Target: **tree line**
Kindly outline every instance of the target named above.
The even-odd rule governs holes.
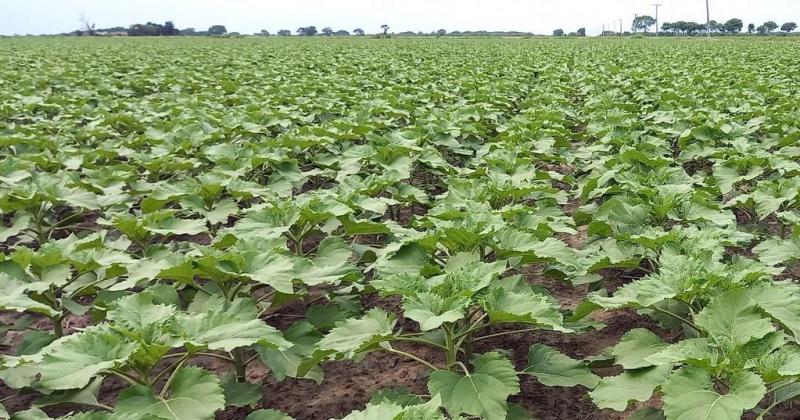
[[[171,20],[162,24],[151,22],[131,25],[127,28],[119,27],[99,29],[82,17],[83,28],[64,35],[81,35],[100,36],[107,35],[148,36],[238,36],[238,32],[228,32],[224,25],[213,25],[203,32],[192,28],[178,29]],[[694,35],[711,33],[717,35],[733,35],[741,33],[745,27],[742,19],[734,18],[724,22],[710,21],[708,25],[690,21],[664,22],[659,29],[659,34],[672,35]],[[442,29],[429,33],[406,31],[397,35],[440,36],[530,36],[535,34],[528,32],[506,31],[456,31],[448,32]],[[775,21],[768,21],[758,26],[752,23],[747,26],[747,34],[770,35],[778,29],[787,34],[795,31],[799,26],[794,22],[787,22],[779,26]],[[299,36],[350,36],[351,32],[343,29],[337,30],[328,27],[318,30],[314,25],[298,28],[294,33]],[[635,18],[632,23],[632,33],[647,33],[656,24],[656,20],[647,14]],[[552,36],[586,36],[586,28],[581,28],[568,34],[562,29],[553,30]],[[389,36],[389,25],[383,24],[380,33],[375,36]],[[292,36],[292,31],[284,28],[275,33],[279,36]],[[351,35],[362,36],[366,34],[362,28],[355,28]],[[266,30],[262,30],[254,35],[267,36],[272,35]],[[615,32],[607,31],[602,35],[619,35]]]
[[[738,18],[734,18],[724,22],[710,21],[707,25],[695,22],[689,21],[664,22],[659,29],[660,33],[669,34],[694,35],[711,33],[717,35],[733,35],[741,33],[744,28],[744,24],[742,20]],[[768,21],[757,27],[754,23],[747,24],[747,34],[756,34],[767,35],[772,33],[780,27],[775,21]],[[650,28],[656,24],[655,18],[645,15],[643,16],[637,16],[633,21],[632,26],[633,32],[642,32],[647,33]],[[795,22],[787,22],[780,26],[781,31],[788,34],[795,31],[798,26]]]

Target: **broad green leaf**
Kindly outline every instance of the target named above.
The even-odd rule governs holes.
[[[710,339],[726,349],[732,349],[755,339],[763,337],[775,329],[769,319],[764,317],[748,294],[747,289],[738,289],[724,294],[718,297],[702,310],[695,318],[696,325],[708,333]]]
[[[183,342],[199,347],[206,347],[213,350],[221,350],[230,351],[236,348],[259,343],[285,349],[292,345],[285,340],[277,329],[268,325],[258,318],[254,300],[250,299],[238,299],[232,302],[221,302],[219,307],[211,308],[199,313],[182,313],[177,315],[172,325],[172,332]]]
[[[540,344],[535,344],[530,347],[528,355],[528,361],[523,373],[531,374],[536,377],[538,381],[547,386],[558,386],[569,387],[577,385],[582,385],[591,389],[595,387],[599,382],[600,378],[593,374],[585,364],[578,360],[574,359],[559,352],[555,348]]]
[[[652,395],[655,389],[665,382],[672,371],[672,366],[659,366],[632,370],[627,370],[618,376],[602,378],[596,388],[588,394],[599,408],[608,408],[618,411],[624,411],[630,401],[647,401]]]
[[[472,373],[463,372],[465,374],[442,370],[435,371],[429,376],[428,389],[432,396],[441,396],[443,406],[446,407],[451,416],[457,416],[463,413],[488,418],[505,418],[508,409],[506,401],[509,396],[519,392],[519,384],[514,367],[506,358],[497,353],[489,353],[475,357],[473,362],[476,370]]]
[[[362,317],[358,319],[349,319],[341,322],[319,341],[318,348],[325,350],[333,350],[343,354],[348,358],[352,357],[357,353],[388,338],[392,333],[396,322],[394,316],[376,308],[369,311]]]
[[[456,296],[445,298],[433,293],[424,292],[412,297],[406,298],[403,303],[404,315],[408,318],[418,322],[420,326],[421,331],[427,331],[438,328],[444,323],[451,323],[457,321],[465,316],[465,311],[470,303],[470,299],[460,296]]]
[[[261,385],[248,382],[238,382],[232,373],[227,373],[221,380],[220,385],[223,389],[226,406],[245,407],[257,403],[263,397]]]
[[[40,374],[39,384],[46,388],[54,390],[61,390],[82,388],[88,385],[93,378],[104,370],[113,368],[124,363],[138,347],[137,343],[128,342],[123,335],[115,332],[105,326],[90,328],[82,332],[64,337],[53,342],[42,351],[43,357],[38,366]]]
[[[654,365],[646,358],[658,353],[669,345],[665,343],[657,336],[648,330],[639,328],[629,331],[622,337],[619,343],[615,345],[611,353],[615,356],[616,363],[621,365],[626,369],[634,369],[646,367]]]
[[[662,387],[665,414],[668,420],[719,420],[736,419],[742,416],[743,411],[755,407],[765,394],[766,388],[762,380],[755,373],[743,371],[732,376],[728,382],[728,393],[720,394],[714,387],[710,376],[704,369],[697,367],[684,367],[675,373]]]
[[[116,411],[125,414],[147,414],[170,420],[194,420],[213,419],[215,412],[225,407],[225,397],[218,378],[212,373],[196,367],[185,367],[176,372],[163,398],[154,393],[149,387],[142,385],[134,385],[124,390],[120,395],[116,405]]]

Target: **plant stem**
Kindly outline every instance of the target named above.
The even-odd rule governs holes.
[[[234,363],[234,359],[231,358],[223,355],[213,353],[203,352],[199,352],[194,355],[211,357],[216,358],[225,361],[229,363]]]
[[[436,366],[416,356],[406,352],[392,348],[385,348],[385,350],[394,353],[398,354],[416,361],[433,370],[440,370]]]
[[[183,364],[191,356],[188,354],[182,358],[176,363],[175,362],[175,367],[172,371],[169,377],[159,393],[159,398],[164,399],[164,398],[176,375],[176,374],[181,368]]]
[[[700,334],[701,331],[695,326],[694,326],[692,322],[678,315],[666,310],[654,306],[650,308],[664,314],[672,317],[680,321]]]
[[[241,349],[233,349],[230,353],[232,357],[233,361],[236,378],[237,382],[241,383],[246,382],[246,363]]]
[[[141,380],[121,371],[116,370],[112,370],[107,371],[113,374],[114,374],[123,379],[127,382],[133,385],[145,384]]]
[[[454,345],[453,339],[454,339],[452,330],[448,325],[444,325],[445,334],[446,360],[448,370],[456,362],[457,354],[457,349]]]
[[[414,342],[429,345],[440,349],[443,350],[448,350],[446,349],[448,348],[443,345],[430,341],[422,339],[411,337],[402,336],[398,336],[394,339],[401,341],[403,341]]]
[[[56,338],[61,338],[64,334],[62,322],[64,317],[63,318],[63,314],[60,314],[56,316],[51,318],[51,319],[53,326],[53,332]]]
[[[487,335],[475,338],[473,341],[479,341],[496,337],[507,335],[516,334],[535,331],[539,330],[539,328],[528,328],[526,329],[514,330],[501,332]]]

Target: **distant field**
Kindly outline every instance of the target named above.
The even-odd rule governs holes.
[[[35,419],[444,419],[683,419],[794,418],[800,387],[800,264],[800,38],[634,39],[474,38],[38,38],[0,38],[0,418]]]

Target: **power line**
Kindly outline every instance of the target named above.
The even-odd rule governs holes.
[[[663,4],[652,4],[655,8],[655,12],[656,32],[656,36],[660,35],[659,34],[659,17],[658,19],[659,13],[659,7],[663,6]]]

